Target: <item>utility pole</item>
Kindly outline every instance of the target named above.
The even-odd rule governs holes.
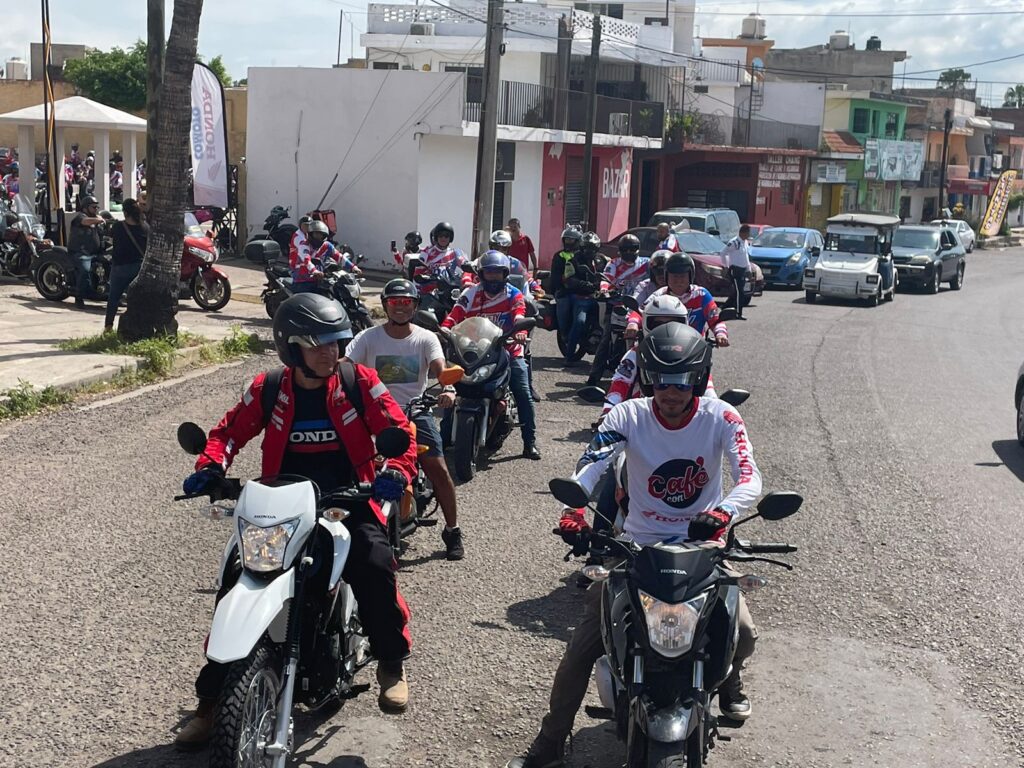
[[[572,38],[567,19],[565,15],[559,17],[556,61],[556,81],[554,99],[554,114],[552,127],[557,130],[565,130],[568,110],[568,99],[569,73],[571,62]]]
[[[503,43],[503,0],[488,0],[487,26],[485,44],[484,88],[481,106],[480,131],[477,152],[477,173],[472,244],[476,255],[487,243],[493,211],[495,176],[498,112],[500,104],[500,60]]]
[[[583,226],[587,229],[591,229],[591,212],[590,207],[592,178],[593,138],[596,120],[596,88],[601,36],[601,23],[599,14],[593,14],[592,42],[591,51],[586,70],[587,101],[586,130],[584,149],[582,195]]]
[[[940,170],[938,200],[938,209],[936,212],[937,218],[943,218],[944,200],[949,137],[952,126],[952,110],[947,108],[944,113],[943,137],[943,141],[940,165]]]
[[[343,27],[343,9],[339,9],[339,19],[338,40],[337,47],[336,66],[340,67],[341,61],[341,51]]]

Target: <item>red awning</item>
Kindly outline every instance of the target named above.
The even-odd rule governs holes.
[[[823,140],[830,153],[863,155],[864,149],[854,136],[850,133],[845,131],[837,131],[827,130],[823,132]]]
[[[954,194],[990,195],[994,182],[982,179],[963,179],[958,178],[948,180],[947,192]]]

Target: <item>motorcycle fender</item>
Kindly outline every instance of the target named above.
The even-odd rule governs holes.
[[[216,584],[219,591],[223,583],[224,574],[227,572],[227,568],[232,559],[236,556],[238,545],[238,540],[237,531],[231,535],[225,547],[222,555],[219,575]]]
[[[208,265],[200,269],[205,282],[208,284],[214,284],[218,279],[222,279],[230,283],[229,275],[222,269],[215,265]]]
[[[292,568],[272,581],[259,580],[243,571],[237,583],[217,605],[207,647],[207,656],[211,661],[226,663],[246,658],[269,628],[273,639],[283,639],[287,615],[286,604],[294,596],[295,573]]]
[[[351,535],[343,523],[338,521],[329,521],[321,516],[319,523],[332,536],[333,544],[333,557],[329,587],[330,591],[335,589],[340,580],[351,546]]]
[[[488,435],[488,422],[490,409],[490,405],[489,401],[483,401],[483,413],[479,425],[480,427],[479,431],[478,448],[485,445]]]
[[[681,743],[686,741],[698,725],[700,721],[700,714],[695,702],[677,704],[661,709],[654,709],[648,701],[642,700],[637,708],[641,720],[640,724],[649,739],[663,743]]]
[[[595,676],[600,700],[603,706],[614,711],[616,700],[616,688],[612,668],[612,664],[609,656],[605,655],[598,659],[595,668]]]

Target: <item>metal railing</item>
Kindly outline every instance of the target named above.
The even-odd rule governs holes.
[[[704,114],[693,114],[689,121],[688,133],[684,138],[685,142],[697,144],[808,150],[817,150],[819,146],[820,126],[796,124],[786,122],[754,118],[750,121],[744,116]]]
[[[500,86],[500,98],[498,108],[498,124],[534,128],[559,129],[578,131],[586,131],[586,93],[568,90],[565,95],[565,125],[556,125],[556,89],[548,86],[512,81],[501,81]],[[663,103],[622,99],[597,95],[595,131],[600,133],[661,139],[664,131],[665,112]],[[463,117],[468,122],[480,122],[480,102],[465,98]],[[480,94],[483,89],[482,78],[467,74],[465,94]]]

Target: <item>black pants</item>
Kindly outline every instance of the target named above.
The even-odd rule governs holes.
[[[598,346],[595,352],[589,376],[590,379],[598,379],[604,376],[607,365],[611,347],[612,335],[612,325],[613,311],[609,305],[604,321],[604,325],[602,335]]]
[[[730,275],[734,288],[735,305],[736,317],[743,318],[744,288],[747,279],[748,269],[744,267],[736,266],[730,267]]]
[[[409,656],[411,641],[408,628],[408,609],[397,588],[396,571],[397,565],[384,528],[370,508],[365,505],[355,507],[345,524],[352,536],[350,551],[342,577],[352,588],[359,606],[359,618],[368,636],[374,657],[386,664],[395,664]],[[317,525],[313,570],[308,574],[305,588],[306,606],[316,606],[316,601],[326,597],[334,542],[324,529]],[[197,697],[215,699],[220,695],[229,665],[208,660],[197,677],[195,686]],[[237,555],[229,565],[217,597],[218,603],[236,583],[241,573],[241,563]],[[304,631],[312,626],[314,622],[303,622]]]

